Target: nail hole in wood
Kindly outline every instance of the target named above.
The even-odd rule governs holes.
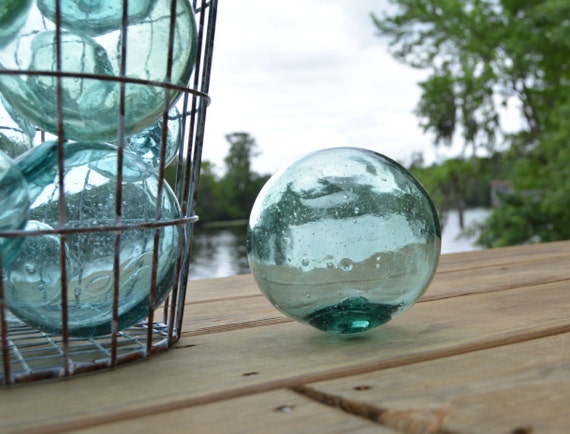
[[[260,375],[259,374],[259,372],[247,372],[242,375],[247,377],[250,376]]]
[[[294,405],[282,405],[277,407],[273,410],[276,412],[283,413],[288,413],[292,412],[295,407]]]
[[[359,385],[354,387],[354,390],[359,391],[363,391],[372,389],[372,386],[366,385]]]
[[[533,431],[532,427],[520,427],[513,429],[511,432],[511,434],[532,434],[533,432]]]

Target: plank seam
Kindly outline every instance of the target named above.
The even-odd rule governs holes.
[[[182,337],[192,337],[218,333],[228,332],[237,330],[268,326],[276,325],[293,322],[294,321],[286,317],[273,317],[260,320],[253,320],[208,327],[193,330],[183,331],[182,333]]]
[[[256,320],[244,321],[237,323],[230,323],[190,330],[184,330],[181,335],[183,337],[192,337],[252,328],[266,326],[272,326],[292,322],[294,321],[284,316],[280,316]],[[488,294],[531,287],[564,282],[570,282],[570,278],[565,278],[561,279],[555,279],[506,285],[499,288],[493,288],[485,290],[473,291],[467,291],[438,295],[430,295],[429,292],[421,298],[417,303],[440,301],[466,296],[475,296],[484,294]]]
[[[386,408],[379,407],[363,402],[347,399],[338,395],[323,392],[306,385],[301,385],[290,389],[291,391],[320,404],[333,408],[338,409],[348,414],[366,419],[384,427],[389,428],[403,434],[461,434],[457,431],[448,429],[443,426],[447,415],[446,409],[438,409],[422,410],[414,409],[394,411]]]
[[[222,297],[209,299],[197,300],[193,301],[191,300],[186,302],[185,306],[190,306],[209,303],[215,302],[241,300],[241,299],[254,298],[263,297],[263,294],[259,293],[260,294],[251,294],[235,296]]]
[[[483,269],[519,266],[526,264],[535,264],[539,261],[543,262],[547,262],[553,259],[561,260],[569,258],[567,256],[553,255],[549,257],[539,258],[530,258],[527,260],[516,261],[508,260],[495,262],[491,264],[487,263],[459,266],[451,268],[452,266],[447,264],[439,266],[436,273],[440,274],[460,273],[467,271],[474,271]]]
[[[443,300],[466,296],[488,294],[511,290],[527,288],[535,286],[540,286],[564,282],[569,282],[570,278],[560,278],[562,279],[543,280],[545,279],[529,282],[512,284],[490,289],[473,291],[467,291],[437,295],[433,295],[425,294],[417,303]]]

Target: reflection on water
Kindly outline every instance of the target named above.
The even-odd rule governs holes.
[[[249,273],[250,271],[247,259],[247,253],[245,244],[246,236],[246,225],[210,228],[205,228],[198,225],[195,229],[193,242],[190,273],[190,280],[228,276],[232,275]]]
[[[442,254],[478,250],[482,247],[474,245],[477,237],[467,237],[463,235],[459,225],[459,216],[457,211],[454,210],[449,212],[444,227],[442,235]],[[466,229],[477,223],[483,222],[491,213],[491,209],[479,208],[465,210],[464,217],[464,224]]]
[[[245,244],[246,232],[246,225],[210,228],[205,228],[198,225],[195,230],[193,245],[193,251],[190,272],[190,279],[194,280],[199,279],[221,277],[239,274],[245,274],[250,272],[248,264]],[[461,232],[458,223],[457,212],[451,211],[446,222],[442,236],[442,254],[480,249],[474,244],[474,239],[463,238],[459,236]],[[490,211],[485,209],[473,209],[465,211],[465,222],[467,227],[477,221],[482,221],[489,215]]]

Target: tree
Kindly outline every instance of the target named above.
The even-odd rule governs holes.
[[[487,157],[472,157],[468,160],[457,158],[448,159],[440,163],[435,163],[429,166],[419,164],[422,160],[416,155],[416,162],[409,167],[410,172],[419,179],[429,193],[438,212],[442,228],[447,222],[448,212],[453,209],[458,211],[459,227],[464,230],[464,220],[463,211],[469,207],[491,207],[490,186],[492,181],[496,179],[505,179],[512,169],[499,152]]]
[[[227,216],[233,219],[243,219],[248,218],[251,209],[258,193],[267,178],[268,177],[261,177],[251,169],[251,162],[253,158],[259,154],[256,141],[249,133],[243,132],[235,132],[225,136],[230,145],[229,152],[225,159],[226,171],[221,181],[224,198],[224,204]]]
[[[198,190],[197,213],[200,217],[200,223],[247,219],[257,195],[269,177],[269,175],[260,175],[252,170],[251,165],[252,159],[259,154],[255,140],[246,132],[237,132],[226,135],[230,148],[228,153],[224,160],[225,170],[222,176],[218,175],[213,164],[206,160],[202,161],[200,179]]]
[[[218,221],[224,219],[224,205],[222,201],[223,196],[221,192],[221,187],[214,170],[214,165],[208,161],[202,161],[199,185],[199,199],[197,202],[197,213],[200,218],[200,221],[207,222]]]
[[[565,120],[570,112],[570,40],[567,36],[570,29],[570,2],[564,0],[391,0],[396,7],[395,13],[371,17],[381,36],[388,38],[393,56],[411,66],[431,70],[429,78],[421,83],[422,93],[416,112],[424,131],[434,134],[434,145],[449,144],[460,134],[466,151],[494,150],[503,145],[510,150],[504,156],[513,161],[511,179],[518,193],[517,197],[504,201],[503,206],[492,215],[481,242],[489,246],[570,238],[570,214],[566,211],[570,202],[570,173],[567,169],[570,158],[570,128]],[[515,134],[505,134],[500,131],[500,106],[514,100],[520,108],[522,127]],[[526,224],[520,224],[521,215],[527,217]]]

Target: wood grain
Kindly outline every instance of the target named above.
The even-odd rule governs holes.
[[[88,429],[76,431],[83,434],[110,433],[123,433],[130,432],[156,434],[156,427],[160,427],[160,432],[190,432],[194,434],[238,434],[262,432],[274,434],[285,434],[289,433],[302,434],[326,433],[335,434],[353,433],[358,434],[398,434],[396,431],[368,420],[334,408],[323,406],[294,392],[282,390],[274,392],[270,392],[172,411],[125,421],[120,421]]]
[[[567,409],[570,392],[570,333],[426,362],[420,364],[381,370],[360,375],[302,386],[298,390],[319,402],[332,403],[337,407],[350,404],[354,408],[377,408],[378,422],[405,433],[428,434],[440,431],[458,433],[510,433],[524,428],[536,433],[567,433],[570,426],[570,413]],[[439,420],[433,417],[434,413],[440,415]]]
[[[354,424],[355,432],[387,426],[402,432],[424,432],[437,426],[441,433],[498,432],[517,433],[558,432],[567,426],[566,409],[570,404],[568,377],[568,348],[570,295],[569,284],[570,242],[564,242],[442,256],[437,276],[421,302],[386,325],[369,333],[346,338],[324,334],[286,319],[265,300],[249,275],[191,283],[188,298],[184,336],[173,349],[142,362],[126,365],[110,371],[74,377],[66,380],[0,388],[0,432],[58,433],[83,429],[113,431],[141,427],[156,432],[172,417],[171,429],[176,431],[176,420],[198,420],[205,431],[267,432],[277,414],[265,414],[264,402],[271,406],[286,396],[299,405],[299,422],[284,422],[283,432],[292,432],[321,418],[328,433],[345,423]],[[214,414],[224,414],[228,421],[215,418]]]
[[[472,259],[470,268],[449,266],[447,261],[461,255],[472,258],[474,253],[443,255],[437,274],[420,302],[479,293],[494,292],[554,282],[570,281],[570,250],[567,243],[551,243],[546,245],[559,248],[563,245],[568,248],[561,252],[555,248],[553,253],[545,249],[545,245],[527,246],[536,256],[525,254],[513,254],[511,262],[504,262],[493,256],[506,256],[488,253],[495,251],[476,252],[475,258],[484,258],[476,260]],[[193,288],[189,295],[184,320],[184,335],[194,335],[289,322],[291,321],[271,305],[261,293],[250,274],[221,279],[214,289],[204,289],[212,298],[207,301],[203,300],[205,295]],[[522,249],[519,247],[502,249],[508,252],[516,252]]]
[[[104,374],[96,374],[53,383],[10,388],[0,391],[0,430],[23,429],[40,432],[60,432],[79,423],[96,424],[110,420],[127,419],[263,392],[298,386],[311,382],[354,375],[441,358],[570,332],[570,319],[567,314],[570,298],[566,283],[554,283],[514,290],[464,296],[421,303],[375,332],[351,338],[343,338],[323,334],[296,323],[290,323],[184,338],[175,349],[142,363],[126,366]],[[21,418],[22,410],[29,417]],[[61,408],[67,411],[61,416]]]

